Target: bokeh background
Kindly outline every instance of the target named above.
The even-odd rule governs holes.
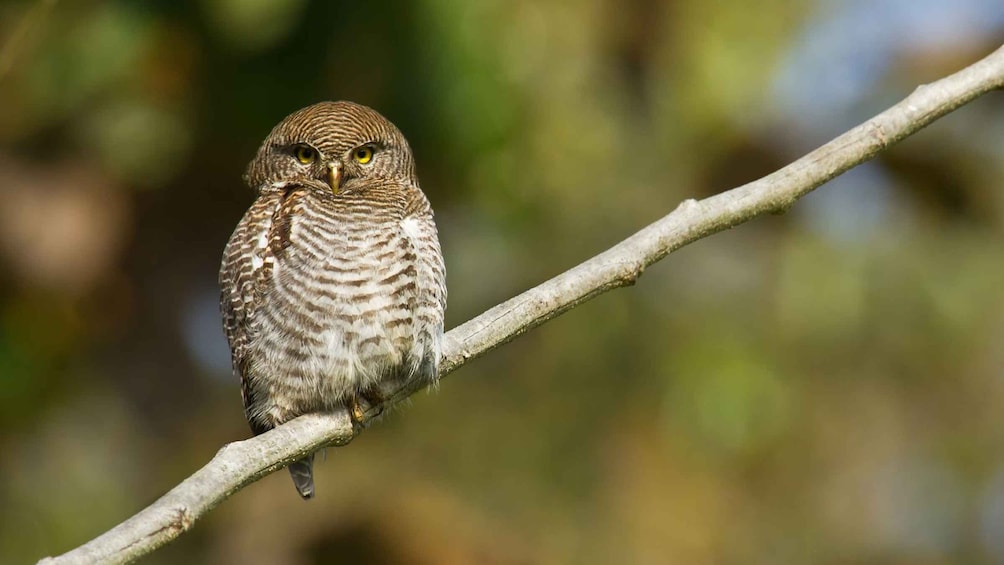
[[[1004,10],[998,0],[673,0],[330,2],[296,0],[32,1],[0,3],[0,563],[23,563],[70,549],[127,518],[205,463],[222,444],[249,436],[218,317],[216,277],[222,247],[253,195],[240,178],[259,141],[288,112],[323,99],[351,99],[381,110],[412,142],[422,183],[436,209],[449,273],[451,327],[606,248],[690,198],[711,195],[767,174],[929,82],[980,58],[1004,42]],[[321,564],[1001,563],[1004,550],[1004,96],[993,92],[800,201],[788,214],[759,219],[685,248],[647,271],[636,286],[602,296],[471,364],[317,464],[317,499],[302,503],[283,472],[239,493],[146,563]]]

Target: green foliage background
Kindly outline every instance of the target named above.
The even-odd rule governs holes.
[[[323,99],[351,99],[379,109],[403,130],[415,149],[422,184],[435,206],[448,266],[450,327],[602,250],[673,209],[681,200],[720,192],[770,172],[932,79],[972,62],[1002,43],[1004,23],[938,43],[922,33],[891,46],[850,33],[820,43],[821,29],[847,18],[845,30],[867,29],[890,4],[813,0],[621,2],[446,1],[341,3],[299,0],[55,1],[0,3],[0,563],[22,563],[72,548],[128,517],[207,461],[223,443],[248,436],[216,309],[215,278],[222,246],[252,197],[240,176],[261,139],[288,112]],[[991,563],[1004,558],[1004,99],[991,94],[879,157],[878,163],[824,187],[784,215],[763,218],[690,246],[647,271],[637,286],[601,297],[469,365],[318,464],[318,499],[301,503],[283,473],[241,491],[172,545],[148,558],[149,563],[547,563]],[[854,47],[863,55],[843,67],[833,63],[836,50]],[[932,8],[925,0],[891,19]]]

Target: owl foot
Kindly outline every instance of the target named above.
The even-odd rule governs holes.
[[[374,419],[381,415],[383,411],[383,403],[385,399],[376,387],[365,390],[349,398],[348,407],[351,418],[354,424],[362,425],[368,420]],[[366,418],[366,408],[375,408],[373,416]]]
[[[353,424],[357,424],[361,425],[364,423],[365,415],[364,409],[360,401],[359,396],[354,395],[349,398],[347,406],[351,420],[352,420]]]

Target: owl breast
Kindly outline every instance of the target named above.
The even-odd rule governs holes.
[[[256,235],[261,258],[256,261],[270,272],[264,274],[260,304],[252,321],[250,380],[258,405],[254,411],[276,424],[306,412],[334,409],[347,397],[375,386],[416,378],[434,381],[437,372],[444,300],[443,267],[431,212],[406,215],[404,206],[389,206],[386,201],[320,199],[306,191],[290,194],[281,204],[273,222]]]

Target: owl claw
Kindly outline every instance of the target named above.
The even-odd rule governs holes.
[[[371,420],[381,415],[383,411],[383,403],[385,399],[379,391],[375,388],[368,389],[350,397],[348,404],[349,413],[353,423],[363,425],[367,420]],[[375,409],[369,418],[366,417],[366,409]],[[359,401],[363,400],[365,404]]]
[[[348,407],[352,423],[362,425],[365,420],[365,411],[359,400],[359,396],[353,395],[349,400]]]

